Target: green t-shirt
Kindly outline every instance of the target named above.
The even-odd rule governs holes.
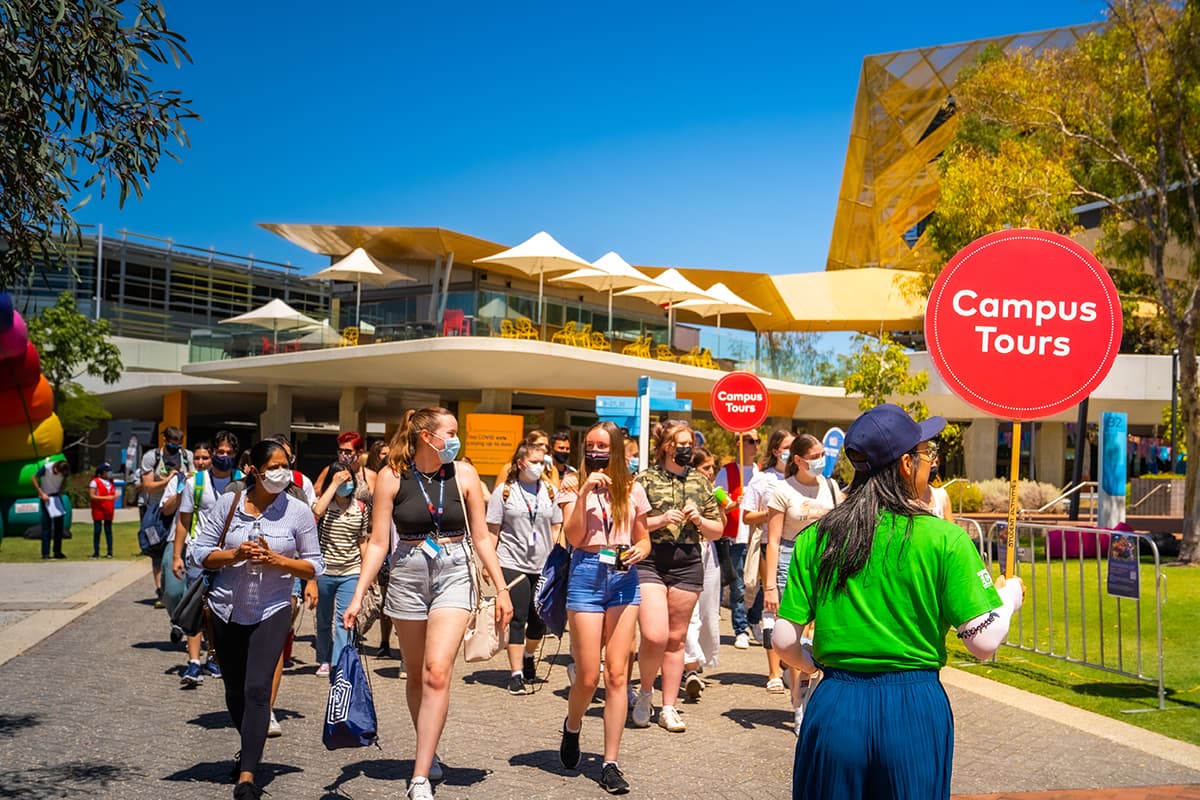
[[[825,547],[814,524],[798,535],[778,615],[800,625],[815,619],[813,656],[820,665],[860,672],[876,672],[941,668],[946,662],[945,636],[948,630],[1001,606],[1001,600],[972,540],[961,527],[930,515],[914,515],[911,536],[904,538],[909,518],[886,512],[881,515],[870,554],[864,568],[847,582],[845,590],[818,596],[816,588],[820,555]]]

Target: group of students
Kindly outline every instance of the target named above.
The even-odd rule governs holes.
[[[824,451],[816,438],[777,430],[769,439],[762,469],[738,470],[736,500],[721,502],[715,461],[686,422],[668,421],[656,434],[652,461],[639,471],[637,449],[612,422],[598,422],[584,433],[578,468],[569,465],[569,449],[536,430],[519,446],[491,492],[469,463],[459,459],[458,421],[449,410],[434,407],[408,413],[393,439],[367,465],[358,434],[340,436],[338,458],[309,486],[293,469],[290,446],[280,437],[255,443],[239,470],[236,437],[224,432],[190,454],[196,468],[183,480],[164,481],[163,507],[176,515],[169,573],[179,581],[210,569],[211,668],[223,673],[226,704],[242,741],[234,766],[235,798],[259,798],[254,776],[273,722],[274,697],[301,581],[317,609],[317,660],[324,673],[348,641],[373,583],[384,589],[383,618],[393,622],[407,671],[406,698],[416,738],[408,798],[429,799],[444,770],[436,752],[447,717],[452,669],[476,599],[470,569],[475,558],[496,591],[496,622],[509,627],[509,692],[524,695],[534,677],[535,652],[546,631],[533,605],[537,578],[556,541],[570,548],[566,601],[573,670],[558,752],[564,769],[579,769],[583,719],[602,677],[605,688],[600,786],[612,794],[631,790],[618,758],[627,715],[635,727],[647,727],[655,715],[654,682],[661,675],[658,724],[671,733],[687,730],[676,706],[681,691],[698,697],[703,667],[715,664],[721,588],[718,541],[739,526],[759,527],[763,604],[770,691],[789,673],[798,738],[793,787],[794,797],[948,797],[952,720],[936,674],[945,661],[944,632],[955,627],[971,652],[984,658],[997,648],[1023,592],[1019,581],[993,581],[963,529],[932,515],[928,495],[938,421],[916,424],[898,407],[885,405],[864,414],[847,432],[845,447],[856,476],[847,493],[822,475]],[[203,673],[200,636],[189,638],[187,680]],[[912,740],[927,742],[917,766],[910,765]],[[642,685],[635,691],[629,682],[635,660]],[[758,435],[748,433],[742,444],[753,454]]]

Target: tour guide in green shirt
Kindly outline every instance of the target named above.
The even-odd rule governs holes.
[[[917,424],[897,405],[885,404],[863,413],[848,430],[843,447],[856,472],[846,500],[799,534],[771,643],[784,660],[810,674],[823,669],[824,677],[808,699],[798,739],[793,770],[793,798],[950,798],[954,719],[937,670],[946,663],[945,634],[952,626],[972,654],[981,659],[990,657],[1006,637],[1012,614],[1020,608],[1024,589],[1019,579],[992,578],[970,537],[959,527],[936,517],[917,499],[924,496],[936,450],[931,440],[943,430],[946,421],[938,416]],[[804,625],[816,621],[812,642],[801,636]]]

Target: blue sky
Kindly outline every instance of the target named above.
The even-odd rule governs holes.
[[[1002,4],[863,2],[809,8],[807,3],[389,3],[229,2],[170,3],[170,24],[186,36],[195,64],[162,73],[158,83],[183,89],[203,119],[189,126],[192,147],[181,152],[182,164],[164,161],[143,200],[118,211],[115,202],[94,200],[79,220],[173,239],[177,242],[317,268],[326,261],[255,227],[265,221],[443,226],[511,245],[543,228],[586,259],[614,249],[632,263],[785,272],[823,270],[862,58],[871,54],[1093,21],[1103,3],[1083,0],[1011,0]]]

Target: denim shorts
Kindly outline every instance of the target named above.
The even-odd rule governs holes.
[[[610,608],[640,604],[640,590],[637,570],[616,571],[609,565],[600,563],[599,553],[576,549],[572,552],[568,582],[566,607],[568,611],[603,613]]]
[[[390,617],[403,620],[425,620],[433,609],[445,608],[474,609],[469,569],[469,551],[465,541],[441,544],[441,554],[433,559],[421,549],[419,542],[411,543],[401,541],[391,556],[391,564],[387,594],[383,611]]]
[[[781,598],[787,583],[790,565],[792,558],[795,544],[794,540],[788,541],[785,540],[780,542],[780,548],[777,566],[777,578],[778,596]]]

